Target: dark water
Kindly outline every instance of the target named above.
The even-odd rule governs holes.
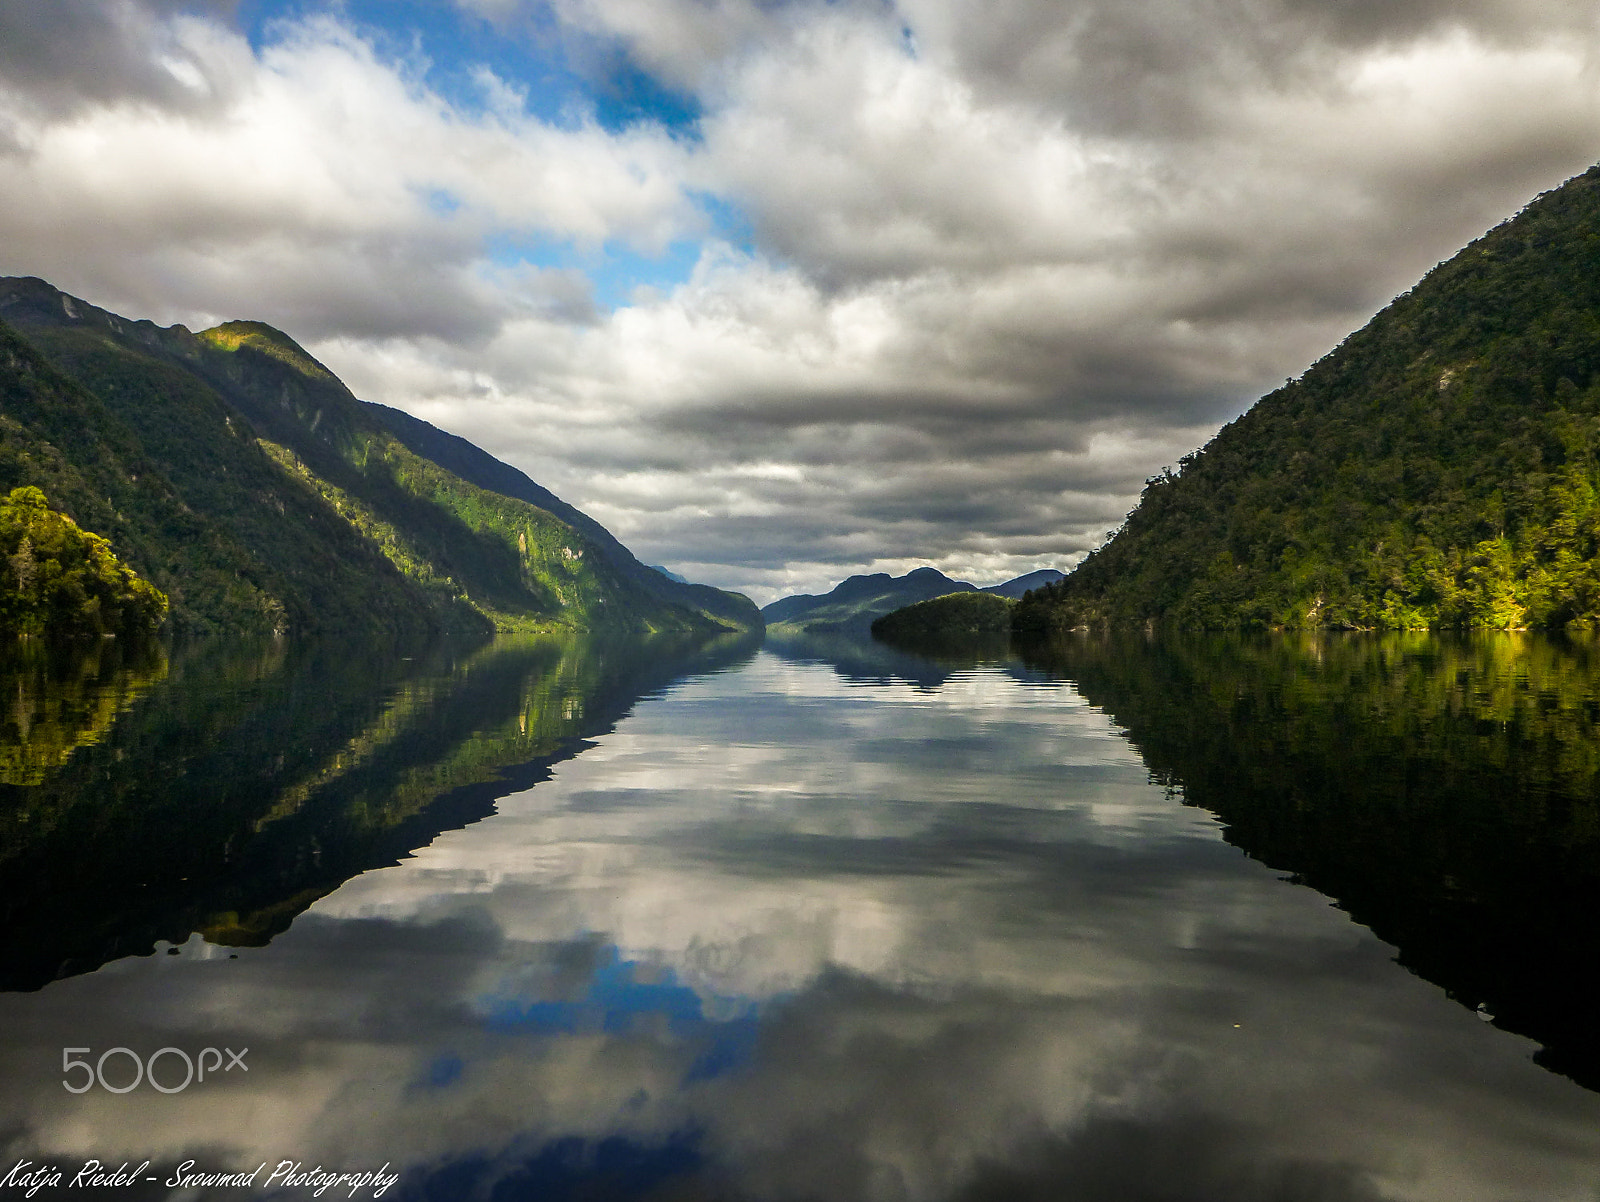
[[[409,1199],[1586,1199],[1600,1198],[1600,1053],[1592,1028],[1600,959],[1600,659],[1587,645],[1502,636],[1289,639],[1084,639],[1016,652],[992,645],[931,653],[844,642],[608,645],[556,638],[410,656],[362,648],[204,647],[171,654],[96,648],[93,658],[31,652],[0,665],[0,1198],[26,1196],[3,1175],[21,1160],[63,1176],[36,1196],[66,1194],[88,1159],[148,1168],[114,1197],[314,1197],[315,1184],[268,1185],[278,1166],[399,1175],[383,1197]],[[161,1085],[184,1081],[183,1056],[248,1048],[245,1065],[165,1093],[134,1079],[136,1055]],[[264,1169],[250,1185],[183,1191],[164,1184],[184,1161],[193,1173]]]

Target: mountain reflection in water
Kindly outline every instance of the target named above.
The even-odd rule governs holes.
[[[128,957],[0,1000],[0,1153],[15,1159],[245,1166],[289,1157],[350,1170],[391,1164],[403,1199],[1451,1199],[1594,1199],[1600,1178],[1600,1096],[1531,1062],[1536,1045],[1475,1015],[1479,999],[1509,1023],[1499,968],[1445,991],[1393,962],[1397,952],[1424,975],[1458,897],[1480,906],[1513,893],[1449,822],[1523,835],[1499,860],[1521,867],[1541,848],[1583,854],[1582,750],[1581,647],[1427,641],[1133,641],[926,658],[868,644],[688,652],[624,672],[608,647],[497,651],[505,682],[468,688],[469,662],[368,665],[381,687],[331,691],[335,722],[270,682],[312,682],[329,672],[263,665],[237,699],[185,702],[182,661],[52,778],[114,765],[113,747],[182,747],[187,724],[230,705],[215,731],[244,726],[315,741],[286,776],[264,786],[252,739],[225,789],[113,793],[104,846],[140,846],[139,806],[170,833],[181,815],[199,826],[161,906],[117,916],[37,871],[34,887],[71,919],[32,925],[26,964],[48,940],[86,949],[110,931],[132,952],[159,927],[178,954]],[[174,1094],[62,1091],[60,1048],[250,1047],[250,1071]],[[1436,789],[1421,826],[1391,789],[1417,772],[1494,790],[1485,800]],[[506,755],[500,741],[569,711],[572,696],[608,712]],[[57,786],[53,829],[93,833],[92,803]],[[1395,915],[1367,913],[1387,866],[1415,866]],[[501,795],[447,821],[433,808],[473,781]],[[417,815],[410,858],[383,840]],[[1280,877],[1292,870],[1352,911]],[[304,895],[273,921],[248,917]]]
[[[1145,638],[1072,636],[1027,650],[1027,663],[1063,676],[1125,729],[1155,778],[1225,822],[1225,837],[1251,855],[1326,894],[1398,950],[1398,960],[1499,1024],[1544,1043],[1537,1061],[1600,1088],[1600,1037],[1594,1001],[1600,994],[1600,645],[1519,634],[1459,637],[1395,634]]]
[[[136,706],[129,700],[168,672],[168,659],[157,648],[124,655],[101,645],[28,654],[0,667],[0,694],[27,698],[33,729],[12,728],[0,749],[0,765],[18,763],[0,790],[0,988],[29,989],[200,932],[213,944],[248,947],[266,942],[316,899],[363,870],[396,861],[438,834],[491,814],[495,797],[529,787],[625,714],[641,696],[692,670],[710,670],[754,653],[752,639],[611,641],[600,649],[587,637],[550,635],[502,638],[483,647],[428,647],[409,655],[389,646],[212,642],[178,651],[170,662],[171,679]]]

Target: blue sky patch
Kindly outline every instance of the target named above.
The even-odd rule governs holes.
[[[666,293],[689,278],[702,250],[699,242],[676,241],[660,254],[652,255],[630,249],[623,244],[609,243],[598,249],[583,249],[571,243],[507,237],[491,238],[486,254],[490,261],[505,268],[526,265],[549,269],[579,271],[591,282],[595,304],[603,310],[613,310],[633,303],[635,290],[643,286]]]
[[[464,1068],[464,1063],[461,1057],[453,1053],[446,1052],[435,1057],[429,1064],[423,1076],[424,1083],[430,1088],[443,1088],[453,1084],[461,1078]]]
[[[677,1036],[694,1040],[701,1048],[686,1077],[686,1082],[707,1079],[735,1070],[753,1057],[759,1030],[759,1006],[744,999],[717,999],[729,1003],[730,1018],[707,1017],[699,993],[680,983],[672,971],[623,960],[614,946],[602,951],[583,995],[573,999],[525,1002],[519,999],[484,999],[490,1029],[539,1035],[598,1033],[621,1035],[655,1028],[664,1018],[667,1029]]]
[[[484,114],[492,103],[480,75],[484,67],[522,98],[523,112],[548,124],[566,128],[590,119],[612,134],[643,122],[658,125],[685,139],[698,139],[701,110],[696,98],[669,88],[635,63],[618,41],[598,39],[560,28],[547,9],[538,8],[508,32],[447,0],[344,0],[333,4],[291,0],[241,0],[238,21],[257,54],[285,35],[285,25],[324,13],[338,17],[372,43],[381,59],[404,64],[449,105],[469,117]],[[640,287],[666,294],[689,277],[703,249],[699,240],[679,240],[658,253],[646,253],[614,241],[591,249],[562,240],[504,234],[492,237],[483,250],[489,261],[504,268],[525,265],[576,271],[590,279],[595,306],[606,312],[630,305]],[[750,226],[735,206],[704,192],[692,196],[714,234],[748,252],[752,242]],[[437,189],[424,197],[429,209],[443,217],[455,213],[461,202],[447,191]]]
[[[435,93],[463,113],[482,113],[486,100],[476,75],[484,66],[524,97],[525,112],[547,123],[566,125],[589,117],[613,134],[641,122],[660,125],[680,137],[697,138],[702,109],[696,98],[668,86],[637,65],[620,42],[598,39],[561,28],[545,8],[537,8],[508,32],[446,0],[344,0],[336,4],[308,3],[304,0],[242,0],[238,21],[257,54],[280,36],[279,24],[325,13],[339,17],[372,42],[381,58],[424,67],[422,78]]]

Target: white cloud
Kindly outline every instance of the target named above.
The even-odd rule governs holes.
[[[498,81],[483,75],[489,108],[480,114],[455,110],[401,65],[380,60],[368,43],[330,17],[290,27],[257,58],[241,38],[200,20],[175,21],[172,35],[196,73],[229,82],[201,111],[160,109],[131,102],[92,107],[62,118],[16,116],[13,137],[22,149],[0,168],[0,204],[8,211],[6,266],[159,314],[257,315],[308,335],[339,333],[472,336],[488,332],[519,298],[484,260],[490,238],[550,237],[594,245],[613,239],[649,251],[698,228],[701,220],[682,188],[684,150],[657,129],[611,136],[592,124],[556,127],[510,111]]]
[[[771,6],[744,0],[555,0],[555,12],[569,28],[603,38],[621,40],[641,65],[671,85],[690,91],[699,91],[711,83],[728,59],[758,40],[782,28]]]
[[[304,340],[364,396],[402,406],[483,444],[605,522],[643,556],[732,587],[822,589],[851,570],[928,562],[980,579],[1070,561],[1121,520],[1142,482],[1286,375],[1296,374],[1436,261],[1595,157],[1600,135],[1597,16],[1586,4],[1309,5],[1295,0],[1205,0],[1150,5],[902,0],[898,5],[567,0],[546,11],[511,0],[461,2],[536,55],[561,36],[576,69],[601,72],[620,55],[703,106],[694,134],[529,115],[525,82],[462,63],[476,95],[455,102],[430,85],[425,60],[389,61],[358,28],[324,15],[278,26],[258,53],[221,21],[127,2],[103,15],[76,5],[81,63],[21,5],[0,3],[0,28],[47,39],[59,68],[47,82],[0,53],[0,270],[41,275],[102,305],[167,321],[259,316]],[[570,245],[605,270],[607,246],[646,256],[700,240],[700,261],[686,281],[637,291],[630,305],[601,312],[584,266],[519,266],[517,246]],[[748,247],[718,242],[706,197],[748,221]]]

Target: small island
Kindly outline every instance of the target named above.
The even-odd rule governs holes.
[[[903,607],[872,622],[870,631],[876,638],[900,642],[960,638],[982,635],[1006,635],[1010,630],[1011,610],[1017,603],[1011,599],[989,593],[972,591],[952,593]]]

